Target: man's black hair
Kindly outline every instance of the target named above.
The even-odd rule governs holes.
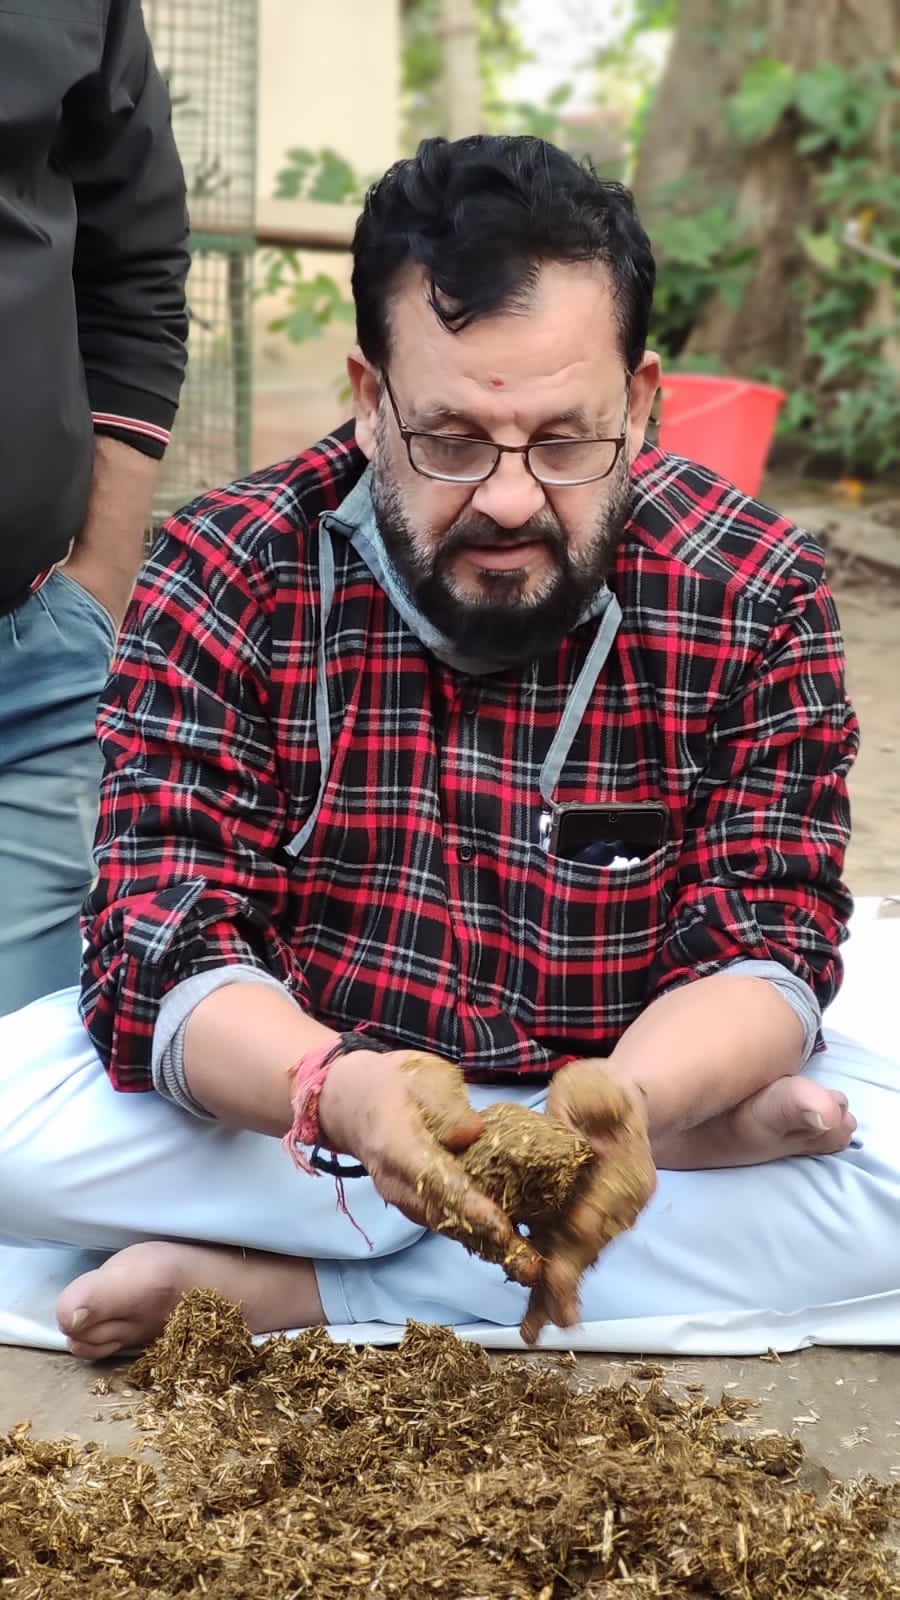
[[[639,221],[630,191],[619,183],[602,181],[588,163],[582,164],[556,146],[535,137],[477,135],[451,142],[439,137],[422,141],[415,156],[395,163],[369,190],[354,235],[353,291],[356,307],[358,341],[367,360],[380,369],[386,367],[390,348],[389,299],[404,268],[412,264],[424,269],[434,312],[447,329],[458,332],[479,318],[505,310],[526,309],[543,263],[597,262],[604,267],[611,287],[626,367],[633,372],[644,354],[655,279],[655,265],[649,241]]]

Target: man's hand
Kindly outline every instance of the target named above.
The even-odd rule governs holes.
[[[542,1260],[533,1245],[517,1236],[510,1218],[473,1184],[454,1155],[472,1144],[484,1130],[484,1121],[470,1105],[462,1075],[454,1064],[435,1055],[401,1051],[383,1054],[358,1050],[337,1058],[330,1067],[319,1099],[322,1144],[356,1157],[365,1167],[380,1195],[412,1220],[504,1264],[507,1274],[528,1287],[538,1282]]]
[[[133,577],[129,580],[122,572],[109,570],[104,564],[76,547],[63,566],[64,573],[98,602],[107,613],[116,633],[121,626],[133,588]]]
[[[95,597],[108,612],[116,628],[121,625],[143,555],[145,535],[151,516],[153,494],[160,463],[116,439],[98,435],[94,442],[94,468],[91,495],[84,527],[64,567],[68,576]]]
[[[656,1170],[650,1148],[645,1107],[640,1092],[613,1083],[606,1074],[604,1061],[586,1060],[562,1068],[552,1077],[545,1112],[579,1132],[591,1145],[597,1158],[570,1213],[532,1239],[545,1260],[541,1277],[532,1291],[521,1331],[524,1341],[533,1344],[548,1321],[567,1328],[579,1320],[579,1286],[585,1271],[594,1264],[603,1248],[618,1234],[632,1226],[656,1189]]]

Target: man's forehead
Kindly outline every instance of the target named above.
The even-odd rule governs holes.
[[[588,385],[573,380],[546,386],[509,384],[504,380],[501,387],[472,379],[451,381],[448,377],[443,383],[438,379],[414,385],[410,395],[412,420],[422,428],[459,425],[466,432],[473,425],[487,429],[515,427],[529,433],[539,426],[550,424],[569,425],[576,430],[589,431],[603,405],[602,396],[588,393]]]
[[[618,331],[609,290],[597,274],[578,267],[557,269],[554,282],[529,305],[486,315],[457,332],[445,328],[429,303],[424,279],[414,286],[408,282],[391,309],[391,373],[407,404],[415,404],[417,415],[439,415],[442,410],[464,413],[514,405],[531,413],[595,411],[609,389],[611,398],[619,394],[623,373]]]
[[[618,325],[612,292],[606,271],[595,263],[549,263],[542,267],[530,292],[495,310],[475,316],[465,327],[447,327],[434,309],[431,286],[422,267],[407,268],[390,295],[389,318],[392,346],[415,345],[422,353],[439,348],[445,359],[450,350],[494,349],[498,352],[497,371],[490,376],[503,377],[500,354],[509,357],[525,348],[561,350],[565,346],[586,355],[592,346],[600,348],[618,344]]]

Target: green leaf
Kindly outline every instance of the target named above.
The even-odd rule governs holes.
[[[294,308],[283,321],[283,329],[293,342],[300,343],[321,337],[322,333],[322,324],[310,307],[302,305]]]
[[[285,169],[277,174],[274,194],[274,198],[297,199],[301,193],[304,181],[300,173],[294,170]]]
[[[757,251],[756,247],[752,245],[746,245],[731,251],[725,251],[718,260],[718,269],[730,271],[746,265],[756,257]]]
[[[729,310],[735,312],[739,309],[743,296],[745,286],[746,274],[735,274],[723,277],[720,284],[719,293],[722,301]]]
[[[836,137],[845,120],[848,97],[858,92],[847,73],[835,63],[823,63],[809,71],[798,74],[795,81],[794,97],[798,108],[807,121]]]
[[[816,405],[812,397],[800,390],[788,394],[779,418],[779,433],[786,434],[801,429],[815,422],[817,413]]]
[[[804,155],[814,154],[826,148],[833,143],[832,136],[824,129],[812,129],[804,133],[797,138],[795,147],[799,154]]]
[[[818,376],[820,384],[826,384],[838,375],[856,366],[858,359],[856,352],[847,345],[846,339],[839,338],[834,340],[829,349],[824,352]]]
[[[875,98],[867,98],[858,93],[847,105],[843,125],[837,134],[838,142],[842,150],[849,151],[865,142],[873,132],[879,116],[879,107]]]
[[[795,70],[787,63],[768,57],[750,64],[730,104],[728,114],[734,133],[741,142],[748,144],[760,143],[771,134],[794,99],[796,80]]]
[[[276,174],[275,198],[297,199],[303,192],[311,169],[315,166],[317,158],[312,151],[299,147],[293,147],[286,152],[287,165]]]
[[[359,181],[351,165],[333,150],[327,148],[320,151],[319,159],[320,163],[319,170],[308,196],[311,200],[333,203],[340,203],[359,197]]]
[[[711,230],[704,228],[702,216],[681,218],[674,217],[666,220],[665,225],[657,231],[656,240],[660,255],[667,263],[691,267],[708,267],[716,257],[719,242],[711,236]]]
[[[829,232],[815,233],[805,228],[798,228],[798,236],[806,254],[813,263],[826,273],[834,272],[841,263],[842,252],[839,240]]]
[[[846,325],[852,321],[855,310],[854,299],[841,284],[835,284],[823,294],[804,304],[803,318],[809,324],[836,319]]]
[[[281,288],[285,280],[285,264],[279,260],[268,264],[265,269],[257,293],[262,294],[274,294]]]
[[[674,27],[678,17],[678,0],[634,0],[632,28],[634,33]]]
[[[323,296],[327,300],[334,300],[340,298],[340,290],[335,280],[328,275],[320,271],[313,278],[310,285],[310,289],[315,296]]]

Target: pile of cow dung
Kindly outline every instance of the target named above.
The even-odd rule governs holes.
[[[496,1102],[479,1112],[484,1127],[481,1135],[456,1158],[478,1191],[490,1198],[515,1225],[512,1240],[498,1240],[487,1227],[479,1231],[447,1198],[441,1173],[424,1170],[418,1184],[428,1228],[458,1240],[473,1254],[502,1265],[507,1276],[532,1288],[542,1275],[542,1252],[548,1246],[568,1259],[577,1277],[621,1231],[631,1227],[655,1188],[655,1172],[645,1123],[636,1117],[631,1099],[621,1087],[595,1070],[587,1086],[573,1086],[579,1125],[585,1123],[606,1147],[602,1162],[596,1160],[591,1143],[570,1124],[515,1103]],[[422,1055],[406,1063],[404,1069],[412,1074],[453,1067],[436,1056]],[[425,1118],[441,1143],[449,1131],[439,1118]],[[586,1249],[585,1228],[592,1244]],[[528,1238],[519,1230],[525,1224]]]
[[[897,1488],[868,1482],[837,1486],[823,1499],[801,1486],[803,1448],[774,1434],[754,1438],[747,1425],[750,1402],[667,1394],[657,1369],[640,1367],[618,1385],[581,1387],[572,1358],[495,1359],[446,1330],[411,1324],[398,1350],[335,1346],[322,1329],[254,1346],[238,1311],[211,1293],[195,1291],[180,1303],[160,1340],[130,1370],[127,1381],[146,1390],[134,1407],[141,1444],[128,1456],[69,1442],[41,1443],[20,1427],[0,1445],[0,1572],[4,1593],[18,1600],[199,1596],[212,1600],[285,1600],[443,1596],[450,1600],[605,1600],[717,1596],[737,1600],[890,1600],[900,1594],[900,1572],[888,1537],[900,1507]]]
[[[497,1102],[482,1111],[483,1134],[456,1158],[479,1191],[489,1197],[516,1224],[527,1223],[530,1232],[570,1213],[578,1201],[594,1162],[591,1146],[571,1130],[548,1117],[516,1103]],[[481,1258],[501,1264],[507,1276],[529,1286],[538,1281],[541,1259],[532,1244],[515,1229],[511,1241],[501,1245],[486,1231],[477,1234],[439,1193],[433,1202],[428,1193],[430,1174],[427,1170],[420,1179],[420,1193],[426,1206],[426,1216],[432,1231],[448,1233]]]

